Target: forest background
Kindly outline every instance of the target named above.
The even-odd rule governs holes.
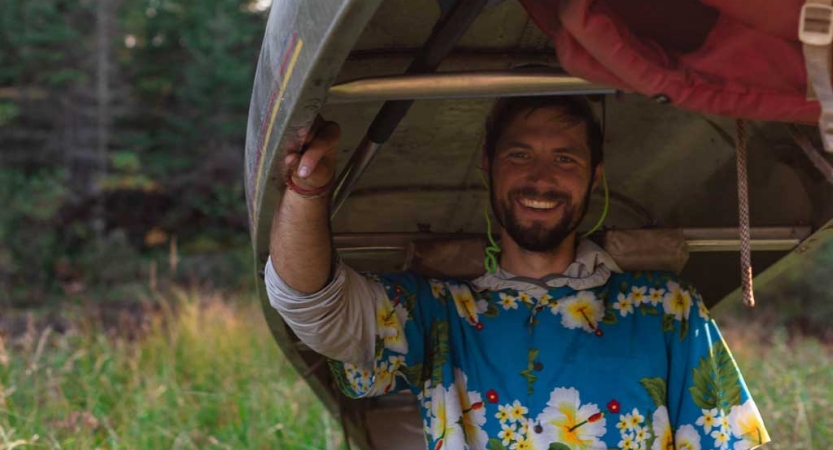
[[[337,426],[276,348],[258,310],[243,184],[243,152],[252,82],[266,23],[268,2],[259,0],[0,0],[0,450],[27,445],[52,448],[336,448],[342,445]],[[833,245],[816,261],[806,261],[757,298],[762,306],[751,312],[722,304],[717,314],[769,424],[778,448],[832,448],[833,440],[833,389],[826,387],[833,376],[833,293],[829,282]]]

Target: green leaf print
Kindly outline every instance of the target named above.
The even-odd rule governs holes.
[[[657,439],[653,430],[653,412],[649,410],[645,415],[646,421],[645,427],[650,431],[648,438],[645,443],[646,444],[644,448],[648,449],[652,449],[654,442]]]
[[[422,386],[423,382],[423,364],[417,364],[412,366],[401,366],[400,370],[404,373],[409,383],[414,386]]]
[[[487,446],[488,450],[506,450],[506,447],[503,445],[502,440],[495,438],[490,438]]]
[[[345,372],[344,363],[334,360],[328,359],[327,361],[334,378],[336,385],[342,392],[347,393],[354,392],[347,377]]]
[[[693,384],[689,389],[695,404],[702,409],[708,409],[717,408],[727,412],[732,406],[741,404],[741,388],[738,374],[733,359],[722,341],[713,344],[710,354],[701,358],[698,365],[693,371]]]
[[[568,446],[562,443],[551,443],[548,448],[548,450],[572,450]]]
[[[534,369],[534,364],[539,354],[539,349],[530,348],[528,352],[528,364],[526,369],[520,372],[520,375],[526,379],[528,386],[528,394],[532,394],[534,390],[533,387],[534,384],[537,380],[537,376],[533,373]]]
[[[493,318],[498,316],[499,310],[497,306],[497,305],[490,301],[488,304],[487,309],[483,315],[486,317]]]
[[[684,340],[688,332],[689,328],[689,322],[687,319],[683,319],[681,323],[680,336],[680,340]]]
[[[431,330],[431,341],[434,344],[428,357],[432,370],[432,380],[435,385],[440,385],[443,381],[443,368],[448,359],[450,352],[448,323],[444,321],[437,321],[432,323]]]
[[[659,315],[659,312],[657,308],[653,306],[649,306],[645,304],[641,305],[640,309],[643,314],[654,315]]]
[[[667,390],[666,383],[664,379],[657,377],[651,378],[644,378],[640,380],[640,384],[645,388],[649,396],[657,407],[665,405],[667,396],[666,394]]]
[[[662,322],[662,328],[663,332],[672,332],[674,329],[674,322],[675,318],[674,315],[669,314],[665,314],[663,317]]]
[[[618,319],[617,314],[616,314],[614,309],[610,308],[606,308],[604,314],[602,321],[602,323],[606,324],[611,325],[618,323]]]

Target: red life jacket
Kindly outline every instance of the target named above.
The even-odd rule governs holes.
[[[560,63],[570,74],[627,91],[635,91],[694,111],[748,119],[815,123],[820,115],[819,102],[807,100],[807,78],[801,44],[798,39],[798,23],[803,0],[520,0],[537,25],[553,39]]]

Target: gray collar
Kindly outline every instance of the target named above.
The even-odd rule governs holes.
[[[477,291],[492,290],[497,291],[507,289],[513,289],[535,295],[543,295],[548,289],[568,286],[576,290],[585,290],[600,286],[605,284],[613,272],[622,273],[621,269],[605,250],[589,240],[581,239],[576,251],[576,258],[562,274],[551,274],[539,279],[517,276],[499,267],[495,274],[487,273],[473,280],[472,285]]]

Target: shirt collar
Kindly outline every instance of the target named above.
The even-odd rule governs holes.
[[[487,273],[473,280],[472,284],[478,291],[489,290],[515,289],[519,291],[535,291],[568,286],[576,290],[584,290],[604,285],[612,273],[622,273],[621,269],[610,255],[601,247],[589,240],[582,238],[576,250],[576,258],[562,274],[551,274],[539,279],[517,276],[499,267],[495,274]]]

